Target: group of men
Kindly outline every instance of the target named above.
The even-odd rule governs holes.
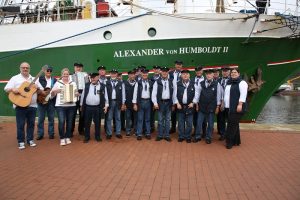
[[[111,139],[114,131],[117,138],[122,139],[122,129],[126,132],[126,136],[136,135],[137,140],[141,140],[145,138],[150,140],[155,128],[154,124],[156,113],[158,122],[157,129],[156,141],[165,140],[171,142],[170,134],[175,133],[178,121],[178,142],[199,142],[203,137],[208,145],[212,142],[212,136],[214,120],[214,116],[217,114],[219,139],[224,141],[226,125],[225,124],[226,115],[222,108],[223,92],[229,77],[230,69],[227,67],[222,68],[222,77],[219,77],[219,71],[211,69],[204,70],[201,66],[195,67],[195,77],[191,78],[190,71],[183,68],[183,61],[175,61],[175,66],[172,71],[167,67],[153,66],[153,75],[149,77],[149,70],[142,66],[138,67],[131,71],[128,71],[128,80],[122,80],[122,74],[116,69],[111,69],[107,75],[105,66],[99,66],[96,73],[87,74],[83,72],[83,65],[79,63],[74,63],[74,74],[71,76],[73,81],[76,82],[80,96],[76,105],[79,113],[79,119],[78,130],[79,134],[84,135],[84,142],[89,143],[91,126],[93,120],[95,127],[95,138],[98,142],[102,140],[100,130],[101,119],[104,119],[104,126],[106,139]],[[49,139],[54,139],[54,114],[55,104],[53,99],[49,99],[46,104],[40,103],[36,105],[32,104],[32,107],[37,107],[38,113],[38,132],[37,140],[43,139],[44,135],[44,123],[46,112],[48,116],[48,129]],[[51,88],[54,84],[56,80],[51,74],[53,67],[48,67],[44,76],[40,77],[37,84],[39,89],[38,94],[46,93],[45,88]],[[18,141],[20,146],[25,148],[24,141],[24,123],[18,125]],[[30,136],[27,135],[27,143],[34,147],[33,130],[31,123],[31,130],[26,130],[30,132]],[[5,89],[8,92],[17,92],[12,89],[17,87],[8,84]],[[73,118],[73,122],[72,137],[75,126],[76,112]],[[17,123],[20,115],[18,110],[16,110]],[[22,73],[24,63],[22,63],[20,69]],[[30,69],[29,64],[27,62],[25,68]],[[194,125],[194,134],[191,133]],[[205,77],[202,75],[205,70]]]

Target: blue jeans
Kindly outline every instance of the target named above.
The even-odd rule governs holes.
[[[37,124],[38,129],[37,134],[38,132],[38,136],[44,136],[44,123],[46,114],[47,114],[48,120],[48,134],[49,136],[53,136],[54,134],[54,122],[55,106],[54,102],[50,101],[49,102],[48,104],[42,104],[38,103],[38,109],[37,107],[38,117],[38,126]]]
[[[163,137],[168,138],[170,137],[169,130],[170,132],[170,128],[171,112],[171,108],[169,102],[161,102],[163,103],[159,104],[158,117],[158,137],[163,138]]]
[[[84,114],[84,121],[85,125],[84,127],[85,135],[85,139],[90,139],[90,129],[92,121],[93,120],[95,127],[95,138],[101,138],[100,135],[100,106],[90,106],[86,105],[85,108],[84,113],[81,114]]]
[[[129,132],[131,132],[132,126],[134,130],[136,130],[137,118],[137,112],[135,111],[131,108],[127,108],[125,112],[126,120],[126,130],[127,134]]]
[[[111,101],[109,107],[107,120],[106,125],[106,135],[112,135],[112,121],[114,117],[115,119],[116,131],[116,135],[120,135],[121,133],[121,126],[120,113],[120,109],[118,104],[117,101],[113,101],[115,100]]]
[[[25,123],[27,123],[26,131],[27,135],[26,138],[26,142],[29,143],[29,141],[33,140],[34,130],[35,124],[35,120],[36,112],[37,108],[33,107],[17,107],[15,108],[16,112],[16,116],[17,130],[17,137],[18,143],[25,142]]]
[[[196,139],[200,139],[202,135],[202,125],[205,119],[206,119],[207,123],[208,123],[206,133],[206,139],[207,139],[211,140],[212,136],[213,127],[214,123],[214,117],[215,113],[213,112],[208,113],[204,113],[200,111],[198,113],[197,125],[195,137]]]
[[[150,123],[151,105],[151,100],[149,99],[147,100],[141,100],[139,106],[138,112],[137,129],[137,136],[142,136],[143,129],[143,125],[145,121],[145,135],[150,135]]]
[[[72,125],[73,118],[74,114],[76,111],[76,106],[65,107],[61,106],[57,106],[56,108],[58,116],[58,127],[59,131],[60,139],[69,138],[71,137]],[[66,127],[65,129],[65,125],[66,123]]]
[[[193,122],[193,113],[187,113],[181,110],[178,110],[178,126],[179,138],[182,139],[191,139],[192,126]]]

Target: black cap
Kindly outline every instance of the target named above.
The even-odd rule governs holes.
[[[204,68],[201,66],[197,66],[195,69],[195,71],[200,71]]]
[[[128,71],[128,74],[135,74],[135,71]]]
[[[215,69],[211,68],[207,68],[203,70],[206,72],[204,73],[214,73],[215,71]]]
[[[189,75],[190,71],[186,69],[185,69],[181,71],[181,74],[186,73],[188,73]]]
[[[74,66],[83,67],[83,64],[81,63],[76,63],[78,62],[74,63]]]
[[[94,77],[99,76],[99,73],[93,72],[95,73],[90,73],[90,77],[92,78],[96,78]]]
[[[175,63],[175,64],[179,64],[182,65],[184,63],[180,60],[176,60]]]
[[[106,70],[106,67],[102,65],[101,65],[97,68],[98,72],[100,70]]]
[[[161,69],[161,67],[156,65],[155,66],[154,64],[153,69]]]
[[[147,69],[142,69],[142,71],[140,72],[144,73],[148,73],[150,71]]]
[[[165,66],[160,68],[162,70],[160,71],[168,72],[169,70],[169,68]]]
[[[116,69],[111,69],[110,73],[118,73],[118,70]]]
[[[222,71],[226,71],[230,70],[230,67],[226,66],[223,66],[222,69]]]

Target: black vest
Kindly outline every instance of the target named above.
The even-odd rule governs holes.
[[[163,86],[162,78],[160,78],[156,81],[157,83],[157,102],[159,106],[161,104],[162,96],[163,89],[164,85]],[[168,78],[169,89],[170,95],[170,99],[169,103],[171,107],[172,106],[172,102],[173,88],[173,84],[171,80],[169,79]]]
[[[118,80],[117,79],[115,85],[116,99],[117,103],[120,108],[122,104],[122,82]],[[112,95],[113,87],[111,81],[112,80],[108,80],[106,83],[107,90],[109,103],[110,105],[112,100]]]
[[[103,83],[99,83],[100,85],[100,91],[99,95],[100,99],[100,107],[103,108],[105,104],[105,85]],[[91,83],[87,83],[85,84],[84,93],[83,102],[82,106],[85,107],[86,105],[86,99],[88,95],[89,91],[89,90]]]
[[[227,83],[227,85],[231,85],[230,92],[229,112],[232,113],[237,113],[237,111],[236,110],[239,103],[240,94],[239,85],[239,83],[243,80],[239,78],[234,80],[232,79],[230,79]],[[240,113],[245,113],[247,109],[247,104],[245,101],[242,106],[242,112]]]
[[[133,99],[134,88],[137,82],[136,81],[134,85],[131,85],[128,80],[126,81],[124,81],[125,89],[126,102],[125,100],[126,107],[132,109],[133,107],[132,99]]]
[[[195,95],[195,89],[194,82],[190,81],[189,84],[188,88],[187,89],[187,104],[188,104],[192,103]],[[178,83],[177,81],[177,97],[178,101],[181,105],[183,104],[182,101],[185,88],[185,87],[182,82],[183,81],[179,81]]]
[[[39,79],[40,84],[44,87],[42,88],[45,88],[47,84],[47,80],[46,80],[45,76],[40,76]],[[53,89],[52,88],[56,82],[57,81],[56,78],[52,77],[51,78],[51,88],[49,89]]]
[[[142,92],[143,89],[142,80],[141,80],[137,82],[138,86],[137,93],[137,104],[140,104]],[[151,98],[152,91],[153,85],[153,84],[148,78],[149,87],[150,95],[150,100]]]
[[[207,81],[203,81],[200,83],[201,87],[201,91],[199,103],[199,108],[201,112],[206,113],[210,113],[215,112],[215,110],[217,106],[217,90],[218,82],[214,80],[213,80],[211,84],[206,89],[205,82]]]

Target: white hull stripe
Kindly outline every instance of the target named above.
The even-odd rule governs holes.
[[[276,62],[272,62],[267,64],[267,66],[271,66],[278,65],[287,64],[291,63],[300,62],[300,57],[299,59],[286,61]]]

